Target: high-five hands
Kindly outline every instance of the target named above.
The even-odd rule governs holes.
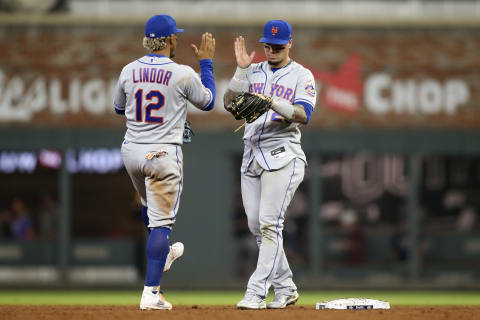
[[[245,44],[245,39],[241,36],[240,36],[235,39],[234,46],[235,53],[237,64],[239,67],[244,69],[249,67],[252,62],[255,55],[255,51],[252,51],[249,55],[247,52]]]
[[[191,47],[194,53],[198,60],[209,59],[213,59],[214,55],[215,47],[215,40],[212,35],[212,34],[207,32],[202,35],[200,46],[198,49],[195,44],[191,44]]]

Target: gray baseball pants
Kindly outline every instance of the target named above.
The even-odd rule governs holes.
[[[160,227],[170,227],[174,224],[178,210],[183,184],[183,156],[181,146],[170,144],[139,144],[125,141],[122,145],[121,151],[125,167],[131,179],[135,189],[139,194],[143,205],[148,207],[149,228]]]
[[[249,228],[255,237],[259,248],[259,255],[256,269],[250,278],[247,287],[247,292],[266,297],[269,289],[273,285],[276,294],[290,294],[297,290],[283,247],[283,238],[282,234],[285,212],[297,188],[304,178],[305,164],[301,159],[296,158],[284,167],[273,171],[264,170],[254,158],[246,172],[242,172],[241,179],[242,198],[248,221]]]

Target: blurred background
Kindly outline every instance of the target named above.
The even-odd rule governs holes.
[[[163,281],[168,288],[209,289],[243,288],[256,263],[256,244],[249,233],[240,195],[241,134],[232,131],[241,124],[223,110],[222,97],[236,66],[232,42],[238,34],[246,37],[248,51],[256,50],[258,61],[265,59],[259,42],[265,21],[278,17],[293,24],[292,58],[310,69],[316,78],[319,97],[310,123],[302,128],[302,144],[309,161],[306,175],[286,214],[284,244],[296,281],[300,288],[480,288],[480,1],[396,0],[253,1],[53,0],[0,0],[0,286],[141,287],[144,278],[146,233],[140,217],[139,200],[124,169],[119,149],[125,129],[125,120],[113,112],[113,87],[123,66],[144,54],[141,43],[145,21],[155,13],[171,14],[185,31],[180,37],[175,61],[199,69],[189,44],[198,44],[202,32],[212,32],[216,39],[215,71],[217,98],[215,110],[206,114],[191,108],[188,117],[196,134],[193,143],[184,146],[185,179],[179,214],[171,239],[185,243],[185,254]]]

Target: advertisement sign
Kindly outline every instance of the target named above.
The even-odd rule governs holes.
[[[308,128],[342,128],[346,127],[383,128],[480,128],[480,75],[478,61],[480,50],[480,31],[474,28],[461,30],[451,29],[407,30],[397,29],[336,29],[302,28],[294,28],[293,46],[290,52],[290,57],[311,70],[317,82],[309,86],[318,93],[317,104]],[[122,127],[124,120],[113,113],[113,91],[119,74],[124,65],[146,54],[141,45],[142,27],[119,28],[75,26],[46,28],[12,27],[12,32],[0,34],[0,126],[25,125],[67,127],[75,126]],[[234,34],[243,33],[247,40],[247,51],[256,50],[255,62],[264,60],[263,50],[257,39],[260,31],[253,28],[233,30],[217,30],[214,34],[217,40],[214,68],[217,91],[215,110],[208,113],[190,107],[189,118],[196,129],[228,129],[237,127],[238,123],[223,108],[223,96],[236,66],[233,48]],[[186,29],[179,41],[175,61],[199,69],[189,46],[199,41],[202,29]]]

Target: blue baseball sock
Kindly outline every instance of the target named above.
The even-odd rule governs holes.
[[[149,227],[148,229],[149,222],[148,213],[148,207],[142,205],[141,212],[141,216],[144,223],[149,234],[151,232],[150,229]]]
[[[167,228],[160,227],[158,228],[152,228],[147,244],[147,256],[148,260],[147,265],[147,270],[145,286],[152,287],[161,285],[160,284],[167,256],[169,252],[169,242],[168,238],[171,232],[171,230]]]

